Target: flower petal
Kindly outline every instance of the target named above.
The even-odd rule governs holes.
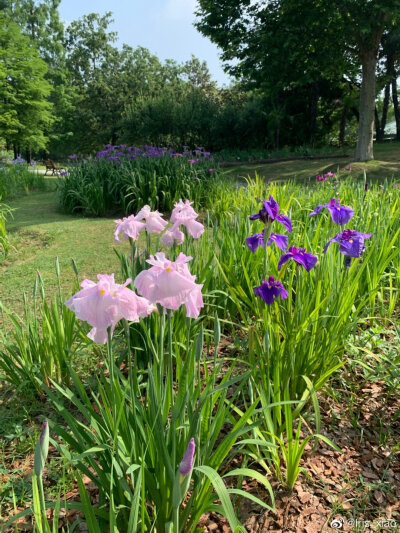
[[[259,246],[265,247],[264,241],[264,237],[262,233],[257,233],[252,236],[246,238],[245,240],[246,244],[253,254],[255,252]]]
[[[310,214],[309,212],[309,216],[313,216],[319,214],[323,208],[325,208],[329,207],[329,204],[320,204],[322,205],[318,205]]]
[[[346,206],[336,206],[334,207],[330,206],[329,209],[333,222],[339,225],[343,225],[347,224],[354,214],[354,210]]]
[[[288,236],[286,235],[271,233],[269,238],[268,241],[268,245],[270,245],[273,243],[275,243],[277,247],[284,251],[285,250],[287,249],[288,243]]]
[[[282,224],[287,230],[290,234],[292,231],[292,223],[289,217],[288,217],[284,215],[280,214],[276,216],[276,220]]]
[[[278,265],[278,271],[280,270],[284,263],[285,263],[294,256],[293,255],[293,254],[288,252],[288,253],[282,255],[279,260]]]

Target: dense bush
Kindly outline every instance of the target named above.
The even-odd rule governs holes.
[[[246,95],[238,90],[226,90],[207,92],[196,87],[180,92],[175,88],[166,89],[162,94],[146,99],[139,99],[128,108],[122,121],[122,128],[121,137],[124,142],[135,143],[142,142],[180,146],[187,144],[191,146],[203,145],[214,151],[227,147],[234,148],[238,147],[249,148],[271,145],[269,137],[268,122],[265,116],[263,99],[256,95]]]
[[[73,157],[74,164],[70,168],[68,173],[61,177],[59,184],[60,201],[63,208],[69,212],[97,216],[102,216],[108,213],[121,213],[128,214],[139,209],[145,204],[162,211],[168,211],[179,198],[192,198],[197,204],[204,205],[211,185],[218,179],[218,169],[213,168],[214,163],[209,153],[199,149],[192,152],[177,153],[171,150],[146,146],[142,148],[108,145],[105,150],[97,153],[96,157],[82,160]]]

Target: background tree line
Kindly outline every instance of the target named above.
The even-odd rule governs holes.
[[[340,142],[343,143],[347,120],[354,114],[358,123],[357,143],[355,160],[367,160],[373,158],[373,130],[375,125],[378,140],[382,138],[387,114],[391,87],[397,127],[397,138],[400,134],[397,84],[400,50],[400,0],[199,0],[197,28],[221,48],[226,70],[245,82],[248,87],[256,86],[269,96],[285,119],[289,113],[288,102],[293,101],[306,106],[309,119],[304,134],[311,142],[319,135],[319,128],[328,128],[332,104],[336,103],[340,116]],[[385,92],[381,118],[376,107],[376,95],[384,86]],[[288,122],[279,120],[276,125],[276,137],[280,134],[282,124]]]
[[[0,137],[8,148],[29,158],[32,153],[61,158],[73,152],[89,153],[107,144],[123,143],[204,146],[208,149],[265,147],[273,150],[285,146],[339,144],[358,138],[357,152],[359,160],[372,157],[372,127],[375,122],[377,140],[382,140],[389,114],[393,113],[400,139],[400,115],[397,92],[397,79],[400,60],[399,0],[301,0],[272,0],[255,2],[248,0],[199,0],[197,28],[220,46],[226,70],[238,80],[228,88],[221,88],[212,80],[206,64],[194,57],[182,64],[169,60],[162,62],[144,47],[116,46],[117,35],[109,30],[113,15],[91,13],[65,27],[60,18],[58,8],[61,0],[0,0]]]
[[[106,143],[153,143],[180,147],[185,144],[192,146],[201,145],[213,150],[229,147],[254,147],[268,144],[268,123],[263,106],[263,99],[254,92],[243,91],[239,86],[229,89],[220,89],[212,79],[206,64],[194,57],[182,64],[169,60],[162,62],[145,48],[123,45],[121,49],[115,46],[117,35],[109,30],[112,19],[111,12],[104,15],[91,13],[65,27],[60,19],[58,8],[60,0],[0,0],[0,137],[8,149],[29,159],[32,153],[61,159],[74,152],[86,154],[102,148]]]

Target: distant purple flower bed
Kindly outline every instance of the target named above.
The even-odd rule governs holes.
[[[208,151],[201,147],[191,150],[185,146],[180,153],[170,148],[145,145],[140,147],[123,145],[108,145],[102,150],[87,158],[74,154],[69,155],[70,164],[67,175],[61,175],[60,196],[62,207],[68,212],[99,216],[114,213],[121,215],[139,209],[140,205],[147,204],[153,209],[163,211],[170,208],[170,204],[184,197],[191,197],[199,205],[203,206],[210,201],[208,192],[212,183],[221,179],[218,167]]]
[[[188,147],[184,147],[184,152],[177,152],[171,148],[144,145],[141,147],[121,145],[115,145],[107,144],[104,150],[97,152],[96,157],[98,159],[103,159],[118,162],[124,160],[133,160],[137,158],[161,158],[167,156],[171,158],[186,158],[191,164],[195,164],[201,161],[207,160],[211,158],[211,153],[206,151],[201,147],[199,147],[194,150],[189,150]]]

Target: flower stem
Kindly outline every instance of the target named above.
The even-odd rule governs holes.
[[[114,385],[115,387],[114,378],[114,362],[112,350],[112,346],[111,327],[107,328],[107,351],[108,361],[110,380],[111,395],[113,419],[115,423],[115,411],[116,407],[115,402],[115,396]]]
[[[169,359],[168,359],[170,387],[170,397],[171,413],[173,412],[174,404],[174,387],[173,364],[172,341],[172,312],[169,308],[167,311],[168,321],[168,353]],[[176,433],[173,427],[172,430],[172,452],[173,470],[177,469],[176,468],[175,459],[176,461]]]
[[[132,366],[132,359],[130,339],[130,330],[128,321],[125,319],[123,319],[123,322],[126,340],[127,346],[127,351],[128,373],[128,378],[130,386],[131,395],[133,391],[137,398],[140,396],[139,391],[137,376],[137,360]],[[132,403],[133,405],[133,397],[131,397]]]
[[[147,232],[146,231],[147,248],[147,257],[149,257],[151,252],[151,238],[149,233]]]
[[[45,505],[45,499],[44,494],[43,481],[41,475],[37,477],[38,487],[39,485],[40,502],[42,523],[43,531],[46,531],[47,521]]]
[[[158,375],[159,379],[159,385],[161,388],[163,383],[164,367],[164,342],[165,320],[165,313],[164,309],[158,303],[159,318],[160,330],[159,353],[159,371]]]
[[[179,533],[180,529],[179,528],[179,507],[175,507],[173,511],[173,532]]]
[[[131,249],[131,269],[130,276],[133,281],[136,277],[136,263],[135,259],[136,249],[136,245],[132,238],[129,238],[130,245]]]
[[[265,251],[264,258],[264,271],[266,277],[268,274],[268,262],[269,264],[268,257],[268,242],[271,232],[271,224],[267,223],[264,230],[264,253]]]

